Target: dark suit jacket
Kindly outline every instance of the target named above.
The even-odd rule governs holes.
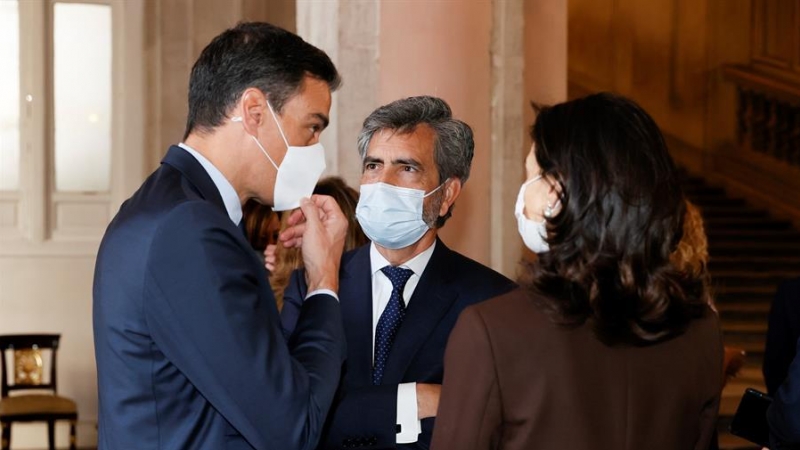
[[[552,324],[525,291],[519,290],[466,309],[452,332],[445,359],[445,376],[432,448],[436,450],[476,450],[492,449],[515,450],[610,450],[633,449],[662,450],[707,450],[716,422],[721,391],[723,348],[717,316],[709,308],[703,318],[692,321],[685,333],[670,340],[646,347],[608,346],[596,339],[590,324],[569,328]]]
[[[230,220],[216,186],[197,160],[181,148],[172,146],[160,166],[122,207],[108,229],[99,250],[95,273],[93,319],[99,395],[99,449],[260,449],[290,450],[315,448],[338,382],[345,351],[339,304],[334,297],[318,295],[303,303],[293,343],[288,346],[281,332],[279,316],[265,270],[239,229]]]
[[[444,351],[449,334],[459,314],[465,307],[508,291],[514,287],[513,282],[494,271],[447,248],[441,241],[437,241],[434,251],[411,298],[404,320],[399,330],[389,356],[382,384],[374,387],[371,380],[373,351],[372,285],[369,244],[345,254],[342,262],[340,278],[340,296],[348,348],[348,354],[339,391],[320,447],[327,449],[352,448],[379,449],[391,448],[412,449],[428,449],[430,441],[434,419],[422,420],[422,431],[416,444],[396,445],[396,416],[398,384],[407,382],[438,383],[442,381]],[[287,332],[294,331],[299,302],[305,292],[303,277],[299,272],[295,272],[285,294],[282,320]]]
[[[795,348],[800,337],[800,278],[781,283],[771,305],[763,365],[763,372],[766,385],[769,394],[774,396],[780,385],[785,380],[791,363],[795,355]]]
[[[778,387],[773,395],[773,401],[766,413],[770,431],[770,449],[774,450],[783,449],[800,449],[800,359],[796,355],[788,370],[788,374],[785,379]],[[800,346],[800,340],[797,345]]]

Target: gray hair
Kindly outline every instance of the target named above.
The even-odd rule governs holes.
[[[473,130],[464,122],[453,118],[451,109],[445,101],[439,98],[430,96],[418,96],[398,100],[380,107],[371,113],[365,120],[357,142],[359,153],[363,163],[373,135],[378,131],[389,130],[401,133],[411,133],[420,125],[429,125],[435,131],[434,158],[438,172],[440,184],[450,178],[458,178],[463,185],[469,177],[474,150]]]
[[[443,99],[430,96],[418,96],[398,100],[378,108],[365,119],[357,143],[362,162],[365,160],[370,141],[375,133],[384,130],[389,130],[399,133],[413,133],[417,126],[426,125],[432,128],[435,134],[434,147],[434,160],[437,167],[440,184],[451,178],[458,178],[463,185],[469,177],[472,159],[474,154],[474,142],[472,130],[465,122],[453,118],[451,108]],[[440,228],[452,214],[453,204],[451,204],[445,216],[438,216],[438,206],[434,216],[425,220],[431,226]],[[444,189],[438,191],[435,198],[439,205],[444,201]]]

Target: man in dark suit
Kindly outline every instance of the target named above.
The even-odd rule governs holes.
[[[340,275],[340,291],[348,350],[341,386],[326,426],[321,448],[390,448],[425,449],[429,448],[443,374],[443,355],[449,334],[460,312],[467,306],[509,291],[515,284],[498,273],[447,248],[436,235],[447,219],[469,173],[474,145],[470,126],[452,118],[449,106],[441,99],[430,97],[413,97],[388,104],[376,110],[366,119],[358,141],[363,167],[360,198],[356,214],[362,228],[372,243],[344,255]],[[301,273],[295,272],[284,297],[282,320],[286,331],[296,337],[301,301],[307,290]]]
[[[800,277],[782,283],[779,287],[772,303],[769,315],[769,320],[763,365],[763,373],[768,393],[773,396],[786,377],[791,363],[795,356],[795,350],[800,334]]]
[[[99,393],[99,449],[310,449],[315,447],[338,384],[346,349],[337,295],[339,264],[347,222],[330,197],[307,198],[325,165],[318,136],[327,123],[332,91],[340,79],[328,56],[293,34],[267,24],[245,23],[222,33],[205,48],[193,68],[189,88],[189,114],[184,142],[170,148],[160,166],[122,207],[105,234],[96,263],[93,316]],[[280,209],[302,207],[291,219],[292,228],[282,236],[288,246],[301,244],[311,293],[302,302],[294,340],[287,346],[264,268],[239,228],[242,203],[251,198]]]
[[[767,415],[771,434],[772,449],[800,449],[800,359],[797,352],[800,335],[800,279],[795,279],[782,283],[779,287],[771,307],[763,367],[763,373],[768,391],[774,398]]]

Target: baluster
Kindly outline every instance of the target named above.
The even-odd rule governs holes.
[[[780,102],[775,102],[775,118],[774,137],[775,135],[774,151],[775,157],[781,161],[788,162],[789,150],[790,124],[789,124],[791,108],[788,104]]]
[[[755,112],[755,100],[756,95],[754,91],[745,91],[745,102],[746,108],[744,114],[744,140],[745,138],[742,148],[753,151],[753,143],[755,136],[754,130]]]
[[[791,119],[789,145],[789,154],[788,161],[795,166],[800,166],[800,107],[792,108]]]
[[[766,100],[764,96],[760,94],[754,94],[753,98],[752,113],[752,129],[751,146],[752,150],[759,152],[766,152],[766,132]]]
[[[737,125],[736,129],[737,135],[737,140],[740,146],[745,145],[749,134],[748,125],[750,102],[750,96],[748,92],[741,87],[737,87],[737,94],[738,98],[737,105]]]
[[[767,154],[774,158],[778,158],[777,149],[777,114],[778,100],[771,98],[767,98],[767,108],[766,139],[766,144]]]

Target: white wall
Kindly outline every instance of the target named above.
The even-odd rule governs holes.
[[[58,392],[77,401],[79,411],[78,446],[88,446],[96,444],[97,391],[91,318],[91,292],[94,255],[62,257],[57,256],[15,257],[0,256],[0,334],[60,333],[62,337],[58,358]],[[42,423],[29,424],[14,424],[12,428],[12,449],[47,448],[46,424]],[[56,445],[61,448],[68,446],[68,426],[65,422],[57,427]]]

